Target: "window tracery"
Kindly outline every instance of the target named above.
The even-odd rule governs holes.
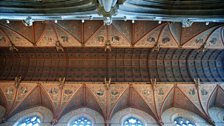
[[[182,117],[178,117],[174,119],[175,126],[196,126],[194,123],[187,119]]]
[[[125,120],[124,121],[123,126],[144,126],[141,120],[138,119],[134,117],[130,117]]]
[[[87,118],[83,116],[81,117],[80,117],[76,119],[71,122],[70,126],[92,126],[92,121]]]
[[[41,122],[41,120],[39,116],[30,116],[32,117],[28,117],[20,121],[17,126],[40,126]]]

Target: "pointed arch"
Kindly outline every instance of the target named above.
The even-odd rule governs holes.
[[[165,125],[168,126],[173,126],[174,124],[174,119],[178,117],[182,117],[187,119],[191,121],[197,125],[198,126],[204,126],[209,125],[203,118],[196,114],[190,111],[180,108],[179,108],[174,107],[170,108],[163,112],[162,117],[162,119]]]
[[[128,117],[133,117],[137,118],[142,121],[145,126],[151,125],[155,126],[159,126],[158,125],[156,121],[152,116],[145,112],[141,110],[130,107],[131,108],[127,108],[119,111],[114,114],[112,118],[110,123],[111,125],[112,126],[122,126],[123,123],[125,119],[130,118]]]

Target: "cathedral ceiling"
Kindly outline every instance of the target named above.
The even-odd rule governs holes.
[[[63,47],[104,47],[109,50],[114,47],[137,48],[154,48],[154,50],[158,50],[161,48],[174,48],[195,49],[199,49],[204,51],[206,49],[223,49],[224,38],[224,29],[222,23],[211,23],[207,25],[203,23],[194,23],[191,27],[187,28],[182,28],[180,23],[164,23],[158,24],[157,22],[149,21],[136,21],[134,24],[130,21],[115,21],[109,26],[105,26],[102,21],[86,21],[83,23],[80,21],[59,21],[55,23],[51,21],[39,22],[34,22],[33,26],[28,27],[23,24],[22,21],[12,21],[7,23],[1,20],[0,25],[0,47],[7,47],[13,50],[17,50],[17,47],[55,47],[59,51],[63,51]]]
[[[221,0],[182,0],[0,0],[0,19],[7,20],[24,20],[24,21],[32,19],[33,21],[44,20],[95,20],[99,19],[101,20],[105,20],[105,22],[110,24],[112,20],[145,20],[166,21],[170,21],[181,22],[187,26],[194,22],[224,22],[224,2]]]
[[[162,125],[161,115],[167,109],[173,107],[181,108],[195,113],[199,115],[213,125],[213,123],[207,109],[214,106],[224,108],[224,87],[222,83],[224,80],[223,55],[224,57],[224,24],[219,22],[224,22],[224,2],[220,0],[207,1],[201,0],[194,1],[156,0],[47,0],[0,0],[0,72],[0,105],[4,107],[6,111],[3,118],[6,120],[21,111],[35,106],[43,106],[51,110],[56,121],[70,111],[82,107],[88,107],[102,114],[106,122],[110,120],[113,115],[120,110],[129,107],[136,108],[148,113],[156,120],[159,125]]]
[[[84,106],[95,110],[103,115],[106,120],[110,120],[114,113],[122,109],[130,107],[142,110],[149,114],[157,120],[158,124],[162,124],[161,119],[162,113],[169,108],[174,107],[181,108],[196,113],[209,122],[212,123],[211,119],[208,113],[208,109],[213,106],[220,107],[224,107],[223,96],[224,98],[224,88],[222,84],[214,83],[203,83],[205,84],[197,83],[181,83],[169,84],[152,82],[152,84],[142,83],[113,83],[108,86],[102,83],[78,83],[68,82],[64,83],[60,82],[45,82],[41,81],[35,82],[22,82],[18,84],[12,81],[1,82],[0,89],[0,97],[1,99],[0,104],[6,108],[5,120],[6,119],[23,110],[36,106],[43,106],[51,110],[54,116],[54,119],[57,120],[66,113],[70,111]]]

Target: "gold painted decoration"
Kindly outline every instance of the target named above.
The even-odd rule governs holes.
[[[106,107],[107,103],[106,99],[107,101],[107,93],[106,95],[107,91],[105,87],[105,84],[87,84],[86,86],[92,93],[95,97],[99,105],[104,113],[106,112]]]
[[[222,37],[222,31],[224,27],[220,27],[217,29],[211,34],[206,42],[205,48],[212,49],[223,49],[224,47]]]
[[[1,89],[3,93],[5,98],[6,98],[7,102],[7,105],[10,109],[13,105],[13,103],[16,96],[16,87],[15,87],[13,82],[9,82],[7,83],[6,81],[5,83],[1,83],[0,85],[0,89]]]
[[[140,84],[134,84],[133,86],[136,91],[137,91],[147,104],[153,113],[156,114],[154,98],[153,96],[154,94],[153,95],[153,90],[152,85]],[[161,93],[164,94],[164,92]],[[162,90],[161,88],[160,91]]]
[[[29,84],[31,83],[21,83],[17,89],[17,93],[16,98],[14,103],[13,108],[11,111],[16,109],[20,104],[22,104],[25,99],[29,96],[36,86],[36,85],[35,83]]]
[[[142,38],[138,41],[137,42],[134,46],[136,47],[149,48],[153,47],[157,44],[159,36],[161,31],[164,26],[165,25],[161,25],[155,28],[151,31],[148,33]]]
[[[214,30],[218,27],[216,26],[217,27],[213,27],[201,33],[193,38],[187,42],[185,42],[187,43],[183,45],[183,48],[195,48],[193,49],[199,48],[203,45],[206,40],[206,39],[213,31]]]
[[[127,39],[130,44],[132,40],[132,25],[130,21],[125,22],[123,21],[116,20],[114,21],[113,21],[112,25],[117,29],[119,33],[121,33],[122,36],[126,38],[124,39]]]
[[[166,25],[163,29],[159,37],[158,44],[160,47],[169,48],[178,48],[178,43],[174,38],[170,30],[170,29],[169,25]]]
[[[181,46],[181,34],[182,28],[181,23],[173,22],[175,23],[170,23],[168,24],[169,26],[170,31],[173,37],[179,46],[180,44]]]
[[[17,47],[33,47],[32,41],[30,41],[24,37],[13,31],[9,29],[5,28],[4,29],[4,30],[7,35],[7,37],[8,35],[10,39],[13,44]]]
[[[75,38],[70,34],[69,33],[64,31],[63,29],[58,27],[59,26],[55,26],[56,34],[57,32],[58,39],[63,47],[80,47],[81,45],[81,43]]]
[[[43,83],[42,85],[49,96],[51,101],[52,101],[53,104],[56,111],[60,106],[61,93],[61,89],[60,89],[58,85],[57,87],[57,83]]]
[[[178,86],[180,89],[191,102],[202,112],[203,112],[201,107],[198,94],[197,90],[195,86],[195,84],[179,84]]]
[[[109,108],[111,112],[112,110],[116,104],[119,99],[120,98],[121,98],[123,93],[129,88],[129,85],[127,84],[111,84],[109,88],[109,96],[110,98],[108,99],[109,101],[108,100],[109,104]]]
[[[64,108],[67,103],[70,102],[76,93],[82,86],[81,84],[65,84],[62,91],[62,95],[61,98],[62,96],[61,103],[61,108]]]
[[[201,103],[204,110],[205,110],[209,109],[207,108],[207,104],[212,93],[217,85],[215,84],[204,84],[199,86],[199,91]]]
[[[157,112],[161,114],[160,112],[161,112],[163,105],[166,99],[166,98],[170,92],[174,85],[172,84],[158,84],[154,85],[155,101],[156,102]]]
[[[55,47],[57,41],[60,41],[58,40],[60,36],[57,35],[56,31],[50,23],[49,23],[47,24],[46,25],[44,31],[42,34],[42,35],[39,40],[36,44],[37,46],[42,47]]]
[[[107,30],[106,26],[101,26],[88,40],[85,44],[85,46],[90,47],[101,47],[105,46],[105,43],[108,38],[107,37]]]
[[[108,38],[111,42],[111,46],[114,47],[130,47],[131,45],[130,41],[125,37],[127,36],[125,36],[120,32],[117,30],[115,26],[111,25],[111,27],[109,27],[109,38]]]

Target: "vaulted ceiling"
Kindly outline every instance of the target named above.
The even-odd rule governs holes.
[[[83,23],[80,21],[59,21],[56,23],[51,21],[39,22],[34,22],[33,26],[29,27],[25,26],[21,21],[12,21],[9,23],[2,21],[0,24],[0,47],[9,47],[13,46],[18,47],[56,47],[56,45],[62,47],[103,47],[108,44],[112,47],[143,48],[152,48],[154,47],[156,51],[160,48],[173,48],[196,49],[223,49],[224,37],[224,27],[223,23],[211,23],[207,25],[203,23],[194,23],[191,27],[187,28],[182,28],[180,23],[165,23],[159,24],[154,21],[136,21],[135,23],[131,23],[131,21],[115,21],[109,26],[105,26],[102,21],[87,21]]]
[[[166,110],[172,107],[181,108],[195,113],[199,115],[210,123],[212,124],[211,116],[209,115],[208,110],[211,107],[224,107],[224,89],[223,84],[213,83],[207,83],[196,85],[192,83],[178,83],[174,84],[156,83],[151,84],[143,83],[115,83],[110,85],[110,87],[106,87],[104,83],[77,83],[69,82],[62,86],[58,86],[59,82],[46,82],[41,81],[37,82],[23,82],[16,88],[13,81],[9,82],[1,82],[0,89],[0,104],[6,108],[5,119],[9,118],[15,114],[23,110],[36,106],[43,106],[52,111],[55,120],[57,120],[69,111],[82,107],[88,107],[102,114],[105,120],[110,120],[113,115],[120,110],[130,107],[139,109],[149,114],[156,120],[159,125],[162,125],[161,115]]]
[[[0,19],[24,20],[30,15],[32,19],[37,20],[79,20],[83,19],[87,20],[98,19],[103,19],[103,17],[110,17],[121,20],[123,19],[134,20],[155,20],[172,21],[176,21],[181,22],[187,19],[194,22],[207,22],[205,21],[214,22],[224,22],[224,2],[221,0],[159,0],[0,0]]]
[[[43,106],[51,110],[56,121],[66,113],[77,108],[86,107],[93,109],[102,114],[105,120],[110,120],[114,113],[122,109],[130,107],[136,108],[144,111],[151,115],[156,120],[159,125],[162,125],[161,114],[167,109],[173,107],[182,108],[194,112],[212,124],[214,124],[207,110],[213,106],[220,107],[224,107],[224,87],[222,83],[224,80],[224,24],[224,1],[220,0],[148,0],[0,0],[0,7],[0,105],[4,107],[6,111],[4,118],[6,120],[21,111],[36,106]]]

